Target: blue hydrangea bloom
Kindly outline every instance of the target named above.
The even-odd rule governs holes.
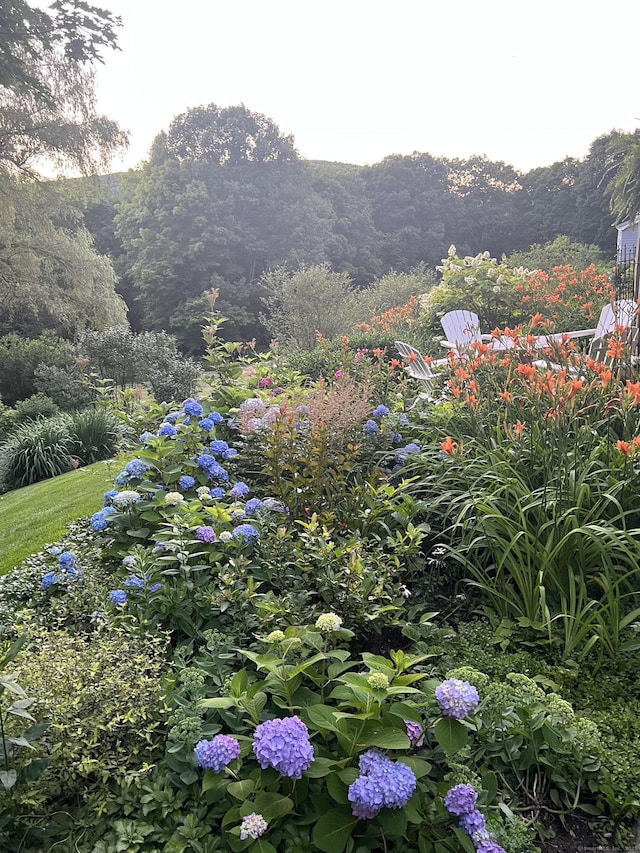
[[[115,513],[115,509],[111,506],[107,506],[98,511],[91,516],[91,526],[93,531],[97,532],[101,532],[105,530],[109,522],[111,515]]]
[[[73,553],[68,551],[64,551],[59,555],[58,560],[59,564],[62,569],[67,569],[75,565],[77,561],[76,557]]]
[[[182,402],[182,410],[188,415],[198,418],[202,417],[204,411],[202,406],[193,398],[188,398]]]
[[[247,501],[245,505],[244,510],[247,515],[252,515],[260,511],[262,507],[262,501],[257,498],[252,498]]]
[[[496,843],[491,841],[478,847],[477,848],[476,853],[506,853],[503,847]]]
[[[219,479],[224,481],[228,481],[228,473],[217,461],[211,454],[202,454],[196,459],[198,466],[202,468],[210,479]]]
[[[146,472],[151,468],[148,464],[141,460],[136,458],[127,463],[124,470],[133,478],[142,479]]]
[[[187,490],[191,488],[195,485],[195,478],[188,475],[184,475],[179,478],[178,485],[181,490]]]
[[[373,410],[372,415],[373,419],[378,419],[382,417],[390,414],[390,410],[387,406],[380,404]]]
[[[223,416],[219,413],[214,411],[210,413],[207,417],[212,420],[215,424],[219,424],[223,422]]]
[[[58,577],[54,571],[47,572],[42,578],[41,585],[42,589],[46,591],[55,583],[60,579]]]
[[[220,487],[214,487],[210,489],[210,494],[211,498],[215,499],[219,499],[223,498],[226,494],[224,488]]]
[[[383,807],[398,809],[404,807],[412,796],[417,784],[415,774],[407,765],[394,761],[374,750],[369,750],[361,756],[359,763],[360,775],[349,787],[348,798],[352,805],[352,812],[355,817],[366,819],[374,818]]]
[[[145,587],[146,578],[141,578],[136,574],[132,574],[125,580],[124,585],[127,587],[132,587],[141,589]]]
[[[149,593],[153,593],[161,589],[163,584],[159,583],[154,583],[156,584],[152,584],[149,588]]]
[[[467,834],[471,835],[486,828],[486,822],[484,816],[478,809],[474,809],[473,811],[460,817],[459,825]]]
[[[211,740],[201,740],[196,746],[194,750],[199,766],[205,769],[211,769],[216,773],[221,772],[229,763],[240,755],[240,746],[239,742],[236,738],[225,735],[217,735]]]
[[[314,759],[313,748],[309,740],[308,727],[295,715],[287,718],[269,720],[257,726],[254,737],[253,750],[258,762],[263,770],[271,766],[286,777],[299,779],[302,775],[311,765]]]
[[[114,482],[118,486],[122,486],[129,482],[130,477],[126,471],[121,471],[116,477]]]
[[[242,537],[246,543],[259,538],[259,532],[252,524],[240,524],[233,529],[232,534],[233,538]]]
[[[243,482],[238,482],[234,484],[229,493],[232,498],[239,498],[249,493],[249,487]]]
[[[136,557],[133,555],[126,555],[121,561],[123,566],[128,567],[133,567],[136,563]]]
[[[228,451],[229,447],[226,441],[220,440],[215,440],[210,442],[209,446],[212,453],[217,455],[221,455]]]
[[[262,503],[263,508],[273,512],[285,513],[289,511],[283,502],[271,497],[269,497],[264,499]]]
[[[214,421],[210,418],[206,417],[199,421],[199,425],[201,429],[206,430],[204,431],[209,432],[215,427]]]
[[[139,436],[139,440],[141,443],[145,443],[156,436],[153,433],[149,431],[145,431]]]
[[[470,814],[474,811],[478,796],[476,789],[472,785],[463,783],[452,787],[447,793],[444,800],[444,805],[449,812],[459,817]]]
[[[175,424],[180,416],[182,412],[171,412],[164,416],[165,421],[171,424]]]
[[[52,546],[52,547],[48,549],[48,553],[53,556],[57,556],[61,554],[62,553],[62,549],[61,548],[56,546]]]
[[[175,426],[168,422],[164,422],[159,428],[157,434],[159,436],[172,437],[176,435],[178,431]]]
[[[116,606],[120,607],[125,605],[127,601],[127,595],[126,591],[121,589],[109,591],[108,597]]]
[[[118,490],[109,490],[103,494],[104,506],[105,507],[111,506],[113,497],[118,494]]]
[[[378,431],[379,428],[377,422],[374,420],[370,419],[365,422],[363,429],[366,434],[372,434]]]
[[[238,451],[234,448],[228,448],[223,454],[223,458],[227,461],[233,458],[238,455]]]
[[[467,682],[453,677],[442,682],[435,690],[436,699],[444,715],[458,719],[463,719],[471,715],[476,709],[479,703],[479,697],[476,688]]]

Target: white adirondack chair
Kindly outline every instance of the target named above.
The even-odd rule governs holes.
[[[442,316],[441,322],[446,338],[440,342],[443,347],[459,358],[465,358],[469,355],[469,351],[473,344],[483,343],[492,350],[501,351],[511,348],[515,345],[515,340],[505,335],[495,339],[491,334],[481,334],[478,315],[473,312],[461,309],[448,312]]]
[[[576,339],[586,337],[592,337],[589,349],[589,356],[600,361],[610,360],[605,355],[608,345],[607,338],[621,328],[625,329],[627,333],[627,344],[631,350],[630,355],[631,363],[635,365],[638,361],[637,353],[638,335],[638,329],[635,321],[638,309],[636,302],[628,299],[621,299],[603,306],[597,324],[595,328],[564,332],[536,338],[535,348],[544,349],[551,346],[553,342],[558,342],[567,338]],[[538,367],[545,367],[559,370],[561,366],[548,359],[541,359],[533,362]]]
[[[405,362],[404,369],[409,375],[420,383],[425,390],[420,393],[410,408],[413,408],[419,400],[433,401],[437,398],[434,395],[434,385],[435,375],[433,370],[433,366],[440,366],[447,363],[447,359],[442,359],[428,363],[417,349],[406,342],[400,341],[395,341],[395,345],[400,355]]]

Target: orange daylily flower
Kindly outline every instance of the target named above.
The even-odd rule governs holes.
[[[530,326],[532,329],[536,327],[542,320],[542,315],[539,311],[537,313],[533,315],[530,322]]]
[[[499,392],[498,396],[502,399],[509,403],[512,401],[512,397],[511,393],[507,391],[502,391],[504,392]]]
[[[625,390],[629,396],[633,398],[634,405],[640,405],[640,381],[634,383],[630,381],[626,381]]]
[[[400,360],[393,358],[392,360],[391,358],[390,366],[392,370],[394,370],[402,366],[402,362]]]
[[[532,365],[524,364],[519,364],[517,367],[517,372],[522,376],[530,380],[536,373],[536,367]]]
[[[383,349],[379,348],[375,348],[374,350],[373,348],[373,354],[376,358],[380,358],[383,353]]]
[[[513,429],[516,434],[521,435],[524,431],[526,429],[526,425],[518,419],[517,419]]]
[[[616,448],[626,456],[628,455],[630,446],[628,442],[620,440],[616,441]]]
[[[607,387],[607,386],[611,381],[613,377],[613,374],[611,370],[605,369],[600,372],[601,382],[603,387]]]
[[[409,363],[413,362],[414,361],[418,358],[417,354],[410,352],[408,356],[406,358]]]
[[[640,448],[640,435],[638,436],[636,436],[632,441],[633,445],[637,448]]]
[[[441,447],[442,451],[450,455],[454,455],[457,449],[457,443],[452,440],[450,436],[447,436],[445,440],[441,443]]]
[[[620,358],[623,356],[625,349],[625,345],[623,341],[617,338],[611,338],[606,352],[606,356],[612,358]]]
[[[573,379],[571,382],[571,386],[569,391],[568,398],[569,400],[573,399],[579,391],[580,391],[584,384],[584,380],[579,380]]]

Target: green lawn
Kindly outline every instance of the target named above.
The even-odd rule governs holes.
[[[103,493],[112,488],[114,478],[123,467],[123,460],[109,459],[0,496],[0,575],[10,570],[31,554],[41,550],[42,546],[63,537],[68,523],[91,514],[103,506]]]

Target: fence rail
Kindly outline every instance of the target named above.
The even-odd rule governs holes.
[[[628,253],[620,253],[617,257],[613,275],[613,282],[616,292],[616,299],[634,299],[635,261],[635,251],[629,250]]]

